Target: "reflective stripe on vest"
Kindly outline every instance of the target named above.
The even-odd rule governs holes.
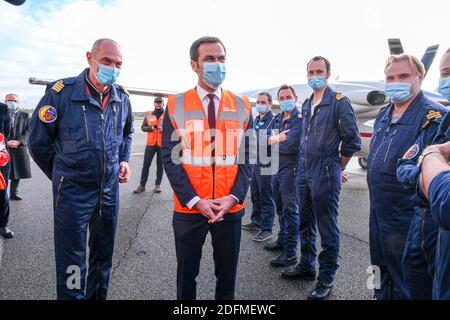
[[[250,116],[250,103],[228,91],[223,91],[216,122],[216,130],[210,130],[207,118],[201,101],[195,89],[185,93],[177,94],[169,99],[168,114],[181,141],[182,157],[179,159],[194,189],[199,197],[203,199],[219,198],[230,194],[238,173],[238,152]],[[174,194],[175,211],[185,213],[199,213],[195,208],[191,209],[182,206]],[[245,203],[235,205],[229,212],[236,212],[245,208]],[[211,134],[215,134],[215,142],[211,145]],[[213,147],[215,151],[215,157],[211,157]]]

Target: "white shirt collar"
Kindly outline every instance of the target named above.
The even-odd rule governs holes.
[[[197,92],[199,96],[202,101],[206,98],[208,94],[210,94],[211,93],[207,91],[199,85],[197,85],[196,88]],[[221,98],[222,91],[221,87],[218,87],[213,93],[218,99],[220,102]]]

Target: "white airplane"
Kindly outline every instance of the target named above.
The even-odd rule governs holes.
[[[367,168],[367,158],[369,150],[370,140],[372,135],[374,119],[381,108],[387,104],[389,100],[384,93],[384,80],[379,81],[332,81],[328,84],[333,90],[341,93],[350,99],[355,112],[362,139],[362,150],[356,154],[360,166],[365,169]],[[145,96],[160,97],[167,97],[177,93],[172,91],[127,87],[130,94]],[[270,88],[260,88],[243,92],[241,94],[249,97],[253,107],[259,92],[264,91],[269,92],[272,96],[276,96],[279,86]],[[422,58],[426,71],[428,71],[436,55],[439,45],[435,45],[427,48]],[[295,89],[301,103],[312,95],[312,90],[308,84],[296,84],[292,85]],[[400,39],[388,39],[388,42],[391,54],[400,54],[404,52]],[[440,95],[434,92],[424,91],[424,94],[431,99],[445,105],[449,105],[450,102]],[[49,80],[34,78],[29,78],[29,84],[48,85],[55,80]],[[274,101],[274,111],[279,110],[278,101]],[[252,114],[256,115],[255,107]]]

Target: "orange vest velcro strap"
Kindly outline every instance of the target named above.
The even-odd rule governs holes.
[[[251,115],[249,99],[235,95],[229,91],[223,90],[217,116],[215,129],[210,130],[208,120],[201,100],[195,88],[186,92],[169,97],[168,106],[168,116],[181,141],[181,163],[192,186],[198,196],[202,199],[215,199],[230,195],[238,174],[239,168],[238,160],[240,145]],[[190,209],[181,205],[175,193],[174,198],[175,212],[196,214],[200,213],[194,208]],[[236,205],[228,211],[232,213],[245,209],[245,203]],[[211,143],[211,135],[216,137]]]
[[[0,190],[6,190],[6,182],[4,178],[2,173],[0,171]]]

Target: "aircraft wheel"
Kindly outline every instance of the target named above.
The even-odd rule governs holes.
[[[366,170],[368,166],[368,159],[364,157],[360,157],[359,159],[358,157],[358,162],[361,168]]]

